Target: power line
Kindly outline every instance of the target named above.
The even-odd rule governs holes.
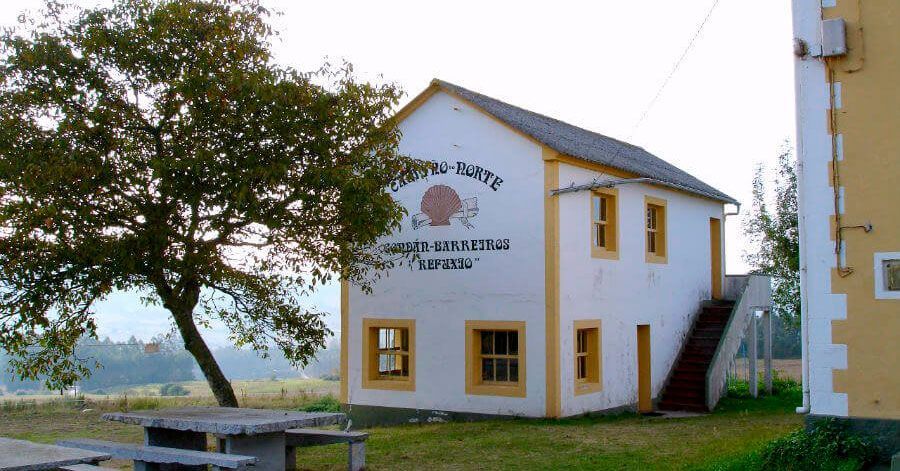
[[[695,43],[700,34],[707,23],[720,0],[715,0],[707,12],[704,18],[695,32],[690,41],[657,91],[653,98],[649,103],[632,129],[626,140],[630,140],[636,130],[643,122],[656,102],[657,102],[665,88],[680,66]]]

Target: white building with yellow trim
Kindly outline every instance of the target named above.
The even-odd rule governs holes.
[[[800,209],[802,320],[804,402],[799,411],[810,414],[810,419],[837,417],[864,431],[879,431],[886,452],[896,451],[900,444],[900,234],[900,60],[900,2],[893,0],[793,0],[799,173],[798,186]]]
[[[502,102],[437,79],[398,114],[402,153],[433,162],[432,171],[396,181],[389,190],[409,211],[401,230],[385,240],[413,254],[413,258],[378,281],[369,295],[346,283],[342,288],[342,400],[356,421],[422,421],[487,415],[556,417],[627,408],[651,409],[668,378],[702,303],[720,296],[724,282],[723,250],[724,205],[735,200],[640,148]]]

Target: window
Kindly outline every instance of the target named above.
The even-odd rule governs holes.
[[[650,197],[645,198],[645,216],[646,238],[645,242],[646,250],[646,261],[652,263],[667,263],[666,212],[666,200]]]
[[[600,320],[579,320],[574,322],[574,354],[575,362],[574,367],[575,389],[575,395],[597,392],[602,390],[602,366],[600,342]]]
[[[591,194],[591,229],[592,257],[599,258],[618,259],[617,249],[618,236],[617,223],[617,189],[600,189]]]
[[[517,321],[466,321],[467,342],[466,347],[466,390],[466,394],[525,397],[525,323]]]
[[[363,376],[363,388],[376,389],[409,390],[415,390],[415,346],[414,339],[415,333],[414,320],[404,319],[363,319],[363,364],[365,370]]]

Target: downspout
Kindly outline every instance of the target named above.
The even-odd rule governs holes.
[[[806,243],[806,217],[801,209],[798,219],[799,241],[800,248],[799,253],[800,275],[801,317],[801,351],[802,405],[794,410],[799,414],[808,414],[810,409],[809,364],[809,340],[808,325],[809,321],[808,308],[808,292]],[[798,179],[802,188],[805,181],[803,161],[798,159],[797,169]],[[798,208],[804,208],[803,197],[805,191],[798,191]],[[802,155],[800,149],[800,140],[798,137],[798,154]],[[798,122],[801,109],[798,106]],[[799,82],[798,84],[798,101],[799,99]]]
[[[807,222],[805,212],[805,196],[806,177],[804,166],[806,160],[803,129],[804,117],[804,92],[802,84],[803,62],[809,58],[808,46],[799,37],[795,42],[795,76],[796,146],[797,158],[796,171],[798,179],[798,219],[801,309],[801,359],[802,405],[794,410],[798,414],[809,414],[810,408],[809,365],[808,304],[807,253]],[[807,7],[808,1],[793,0],[794,29],[797,33],[799,21],[805,11],[812,9]]]

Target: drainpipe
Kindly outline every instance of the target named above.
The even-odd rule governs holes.
[[[801,321],[802,387],[802,405],[796,408],[796,414],[808,414],[810,410],[809,364],[809,335],[808,292],[806,242],[806,217],[801,213],[798,222],[800,250],[799,256],[800,268]],[[798,191],[798,207],[803,208],[802,198],[803,192]],[[802,175],[803,163],[798,163],[798,176]],[[799,180],[803,182],[803,176]]]
[[[804,212],[806,208],[805,195],[806,177],[804,166],[806,160],[804,136],[804,107],[805,91],[801,85],[803,70],[806,66],[802,61],[809,60],[815,60],[808,56],[806,43],[799,39],[795,39],[795,85],[796,133],[796,148],[797,158],[796,171],[798,179],[798,214],[800,281],[801,309],[802,397],[802,405],[794,410],[799,414],[808,414],[810,410],[809,365],[809,343],[808,326],[809,322],[807,256],[807,220]],[[805,1],[793,0],[794,30],[798,31],[798,19],[812,8],[807,6],[811,1]]]

